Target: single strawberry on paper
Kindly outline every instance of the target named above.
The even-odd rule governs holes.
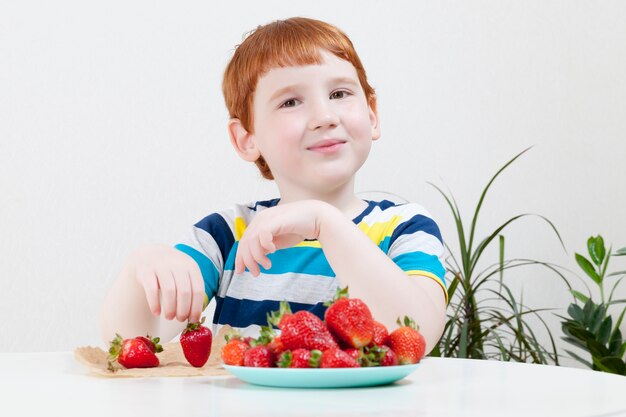
[[[159,360],[155,353],[161,352],[162,348],[159,342],[159,337],[155,338],[139,336],[131,339],[124,339],[118,333],[115,338],[110,342],[109,355],[109,370],[115,370],[114,363],[116,362],[126,368],[150,368],[159,366]]]
[[[208,360],[210,355],[212,342],[212,334],[211,330],[203,325],[205,318],[204,316],[200,322],[193,323],[189,323],[186,328],[182,333],[180,337],[180,341],[184,356],[193,367],[203,367]]]

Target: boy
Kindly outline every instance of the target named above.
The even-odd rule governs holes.
[[[441,261],[443,247],[438,227],[422,208],[414,204],[395,205],[387,201],[364,201],[354,196],[354,176],[368,156],[372,142],[381,136],[375,95],[350,39],[336,27],[313,19],[293,18],[260,26],[238,46],[224,74],[223,91],[230,118],[228,129],[233,147],[242,159],[256,163],[264,177],[276,181],[281,198],[242,205],[208,216],[196,224],[187,239],[174,247],[156,245],[139,249],[130,257],[105,299],[102,314],[102,336],[108,342],[116,332],[128,337],[145,334],[158,335],[164,342],[178,335],[188,320],[197,322],[208,299],[216,296],[214,330],[227,323],[248,335],[256,334],[268,311],[276,310],[281,299],[289,301],[293,310],[306,309],[323,318],[325,301],[332,298],[337,287],[349,286],[350,296],[366,301],[376,319],[393,330],[396,318],[409,315],[419,324],[429,352],[438,340],[444,327],[447,296]]]

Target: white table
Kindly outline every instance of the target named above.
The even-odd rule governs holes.
[[[91,376],[71,353],[0,353],[3,365],[0,374],[0,416],[153,416],[183,417],[200,416],[342,416],[496,416],[501,417],[574,416],[626,416],[626,377],[572,368],[473,360],[426,358],[411,376],[393,385],[368,388],[338,389],[280,389],[248,385],[231,376],[180,378],[113,379]]]

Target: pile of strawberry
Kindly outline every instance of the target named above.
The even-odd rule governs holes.
[[[338,290],[334,299],[327,304],[324,321],[308,311],[292,312],[287,302],[281,302],[279,310],[268,315],[268,325],[261,328],[260,337],[256,339],[243,338],[235,334],[227,335],[227,343],[221,350],[222,359],[226,365],[257,367],[312,368],[337,368],[404,365],[418,363],[425,354],[425,341],[411,318],[405,316],[402,324],[398,318],[399,327],[390,333],[383,324],[374,320],[368,306],[361,299],[349,298],[347,288]],[[276,334],[273,326],[279,327],[280,335]]]

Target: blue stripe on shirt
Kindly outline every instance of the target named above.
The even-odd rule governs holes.
[[[445,269],[442,265],[437,256],[424,253],[424,252],[417,251],[402,254],[392,259],[403,271],[418,270],[429,272],[436,275],[445,285],[445,281],[444,277],[445,273]]]
[[[176,244],[175,248],[188,255],[195,260],[199,267],[204,281],[205,291],[209,300],[211,300],[217,291],[219,280],[219,272],[211,260],[203,254],[190,246],[182,244]]]
[[[321,248],[305,247],[292,247],[290,248],[282,249],[267,255],[272,263],[271,269],[266,269],[259,265],[261,273],[268,274],[282,274],[291,272],[310,275],[321,275],[331,278],[335,277],[335,273],[330,266]],[[226,262],[225,266],[225,270],[234,270],[235,255],[238,246],[238,242],[236,242],[231,253]]]
[[[238,327],[243,328],[252,325],[256,325],[263,326],[267,325],[267,313],[279,310],[280,301],[268,300],[259,301],[244,299],[242,300],[230,297],[223,298],[218,296],[216,299],[216,308],[214,318],[214,324],[228,324],[234,327]],[[325,312],[327,308],[321,302],[316,304],[307,304],[292,302],[288,302],[293,313],[302,310],[306,310],[314,314],[323,320]]]
[[[391,236],[390,245],[400,236],[414,233],[418,231],[422,231],[436,237],[442,244],[443,242],[440,231],[436,223],[430,218],[423,215],[416,215],[411,218],[398,225]]]
[[[222,216],[216,213],[214,213],[206,217],[194,225],[197,227],[209,233],[216,242],[218,246],[223,259],[226,259],[233,245],[235,240],[231,230],[228,224]]]

